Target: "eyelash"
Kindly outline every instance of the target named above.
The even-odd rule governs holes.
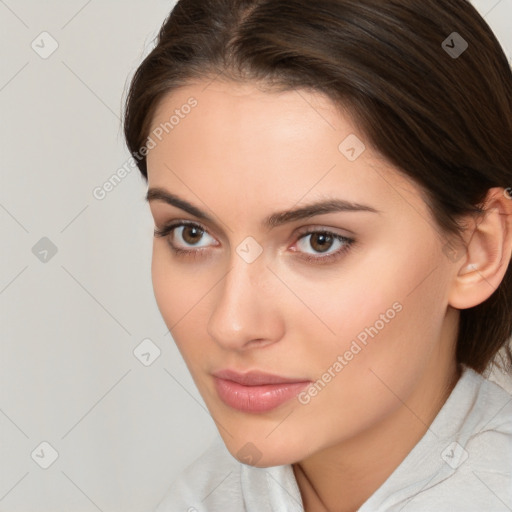
[[[342,247],[335,252],[325,256],[321,256],[317,257],[302,253],[300,258],[306,261],[320,264],[324,264],[336,261],[344,255],[351,247],[355,243],[355,239],[347,237],[341,235],[327,230],[315,229],[311,229],[301,233],[297,240],[300,240],[308,235],[315,234],[321,234],[330,236],[334,239],[344,243]],[[154,228],[154,237],[166,237],[172,233],[176,228],[183,227],[194,227],[204,233],[208,233],[205,229],[196,223],[180,221],[171,223],[160,229]],[[169,246],[176,256],[190,257],[195,259],[201,256],[203,249],[187,250],[175,247],[168,239]]]

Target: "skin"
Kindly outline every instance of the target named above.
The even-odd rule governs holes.
[[[512,249],[509,199],[498,189],[490,189],[490,215],[478,224],[468,224],[466,254],[455,262],[442,250],[446,241],[430,215],[418,186],[399,172],[375,151],[348,115],[319,93],[302,91],[270,92],[255,85],[205,80],[174,91],[166,96],[153,116],[152,129],[163,123],[193,95],[199,104],[150,150],[147,158],[149,188],[163,188],[208,213],[215,221],[205,221],[160,200],[149,201],[156,229],[174,221],[193,221],[206,231],[195,240],[179,228],[166,237],[154,237],[152,275],[157,304],[230,453],[240,459],[239,450],[250,441],[260,453],[258,468],[292,463],[306,511],[354,511],[376,491],[422,437],[460,377],[454,354],[460,309],[481,303],[502,280]],[[398,301],[402,308],[326,386],[305,405],[294,399],[269,412],[259,414],[239,412],[225,405],[216,394],[212,372],[228,367],[243,372],[254,369],[300,380],[317,381],[349,347],[352,341]],[[267,215],[331,197],[371,206],[379,213],[365,211],[326,213],[269,229],[260,223]],[[311,235],[300,238],[305,228],[330,231],[356,240],[337,260],[324,264],[304,260],[301,256],[321,257],[336,252],[344,243],[334,241],[322,250]],[[352,133],[365,143],[367,149],[353,162],[338,150],[339,144]],[[250,235],[264,251],[249,264],[235,250]],[[169,242],[182,249],[196,250],[197,258],[173,254]]]

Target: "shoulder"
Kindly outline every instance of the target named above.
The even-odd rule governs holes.
[[[498,385],[472,370],[468,370],[465,383],[467,389],[468,407],[460,410],[461,427],[455,435],[450,437],[450,442],[441,454],[448,470],[443,480],[411,500],[412,510],[431,510],[437,506],[437,510],[491,511],[512,510],[512,396]]]
[[[477,477],[479,472],[504,475],[508,477],[508,484],[512,494],[512,395],[495,383],[475,373],[475,379],[479,381],[478,392],[471,413],[473,420],[470,424],[471,428],[468,432],[465,448],[467,457],[467,464],[465,470]]]
[[[470,385],[474,390],[471,406],[467,412],[468,423],[473,431],[474,437],[481,436],[487,434],[496,434],[496,437],[501,437],[499,434],[509,438],[512,436],[512,395],[500,386],[472,370],[468,368],[466,382],[469,389]]]
[[[423,437],[389,478],[359,510],[366,512],[398,512],[406,509],[411,512],[452,511],[477,512],[510,512],[512,508],[512,396],[501,387],[470,368],[466,367],[449,397]]]
[[[468,399],[466,405],[458,410],[462,427],[451,437],[455,450],[459,452],[459,460],[455,461],[455,471],[452,478],[460,474],[477,476],[477,472],[507,475],[510,484],[512,476],[512,395],[498,385],[468,368],[464,384],[468,391],[467,395]]]
[[[174,480],[157,508],[154,512],[204,512],[212,510],[221,510],[227,512],[243,510],[243,501],[240,481],[241,463],[231,456],[221,439],[218,438]]]

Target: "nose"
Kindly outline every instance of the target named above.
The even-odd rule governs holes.
[[[277,293],[278,281],[268,269],[262,256],[251,263],[244,261],[238,254],[234,253],[230,269],[215,289],[218,293],[213,299],[215,304],[207,326],[209,335],[223,348],[233,350],[243,350],[248,348],[263,347],[276,342],[284,335],[284,323],[277,302]]]

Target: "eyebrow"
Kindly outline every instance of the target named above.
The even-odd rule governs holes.
[[[278,226],[300,220],[308,219],[317,215],[338,212],[365,212],[380,213],[380,211],[370,206],[351,202],[341,199],[330,199],[313,203],[297,209],[276,212],[267,217],[263,221],[263,225],[270,228],[274,228]],[[213,223],[215,223],[214,219],[202,210],[183,199],[161,188],[157,187],[148,189],[146,196],[146,201],[161,201],[185,211],[199,219]]]

